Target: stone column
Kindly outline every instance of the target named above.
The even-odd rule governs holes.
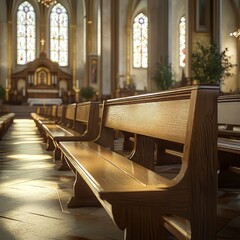
[[[156,91],[156,85],[153,76],[156,67],[156,63],[162,58],[164,59],[169,57],[170,54],[169,49],[169,11],[169,0],[164,0],[158,1],[148,0],[148,17],[149,23],[148,28],[149,26],[148,34],[149,38],[148,43],[149,43],[148,48],[148,57],[149,61],[148,72],[148,87],[150,91]]]

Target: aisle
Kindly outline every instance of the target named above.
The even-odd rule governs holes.
[[[123,233],[116,228],[102,208],[67,209],[66,205],[71,193],[71,188],[73,181],[73,176],[70,171],[64,172],[59,172],[55,163],[52,162],[52,152],[46,152],[44,146],[33,121],[29,119],[16,119],[6,134],[0,142],[0,240],[33,240],[62,239],[66,240],[71,239],[85,240],[90,239],[94,240],[123,239]]]

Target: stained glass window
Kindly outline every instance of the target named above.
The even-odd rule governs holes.
[[[52,61],[57,62],[58,62],[60,66],[67,66],[68,64],[68,14],[66,9],[59,3],[52,8],[50,15],[50,57]]]
[[[140,13],[134,18],[133,27],[133,67],[138,68],[147,68],[148,66],[148,17],[142,13]]]
[[[180,67],[185,67],[186,59],[186,17],[184,16],[182,17],[181,18],[179,24],[179,63]]]
[[[36,57],[36,16],[35,11],[32,5],[27,1],[26,1],[19,5],[17,13],[17,64],[21,64],[22,65],[34,60]]]

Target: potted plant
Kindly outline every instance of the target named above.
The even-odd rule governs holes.
[[[94,88],[90,86],[85,86],[87,87],[82,87],[80,90],[80,95],[82,98],[82,99],[86,100],[86,101],[91,99],[91,97],[92,99],[95,93]]]
[[[227,54],[228,50],[226,47],[221,53],[219,50],[216,44],[215,43],[207,44],[203,44],[199,42],[198,41],[196,48],[196,49],[192,54],[192,80],[196,80],[198,83],[217,84],[223,83],[225,77],[226,78],[232,76],[232,74],[230,71],[235,65],[231,63],[231,58]]]
[[[153,77],[155,79],[157,88],[159,90],[166,90],[171,88],[175,82],[174,78],[173,80],[173,75],[172,68],[171,64],[169,64],[167,59],[163,60],[162,58],[158,63],[157,61],[155,73]]]

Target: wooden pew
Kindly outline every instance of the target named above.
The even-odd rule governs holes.
[[[219,170],[220,168],[219,177],[219,187],[240,187],[240,95],[225,95],[218,98],[218,146]]]
[[[74,187],[74,194],[68,206],[71,207],[98,206],[100,202],[114,222],[120,229],[125,231],[125,240],[166,239],[166,228],[179,239],[208,240],[216,239],[217,228],[217,104],[218,88],[209,86],[192,86],[173,90],[156,93],[116,99],[106,100],[104,104],[100,139],[103,133],[118,130],[135,133],[134,150],[131,160],[95,142],[60,142],[59,147],[72,170],[76,175]],[[184,145],[183,152],[178,154],[182,156],[182,163],[180,173],[173,179],[167,179],[143,166],[146,161],[154,162],[155,139],[162,139],[174,143],[180,143]]]
[[[13,113],[9,112],[6,106],[2,105],[0,107],[0,139],[7,130],[11,125],[13,122],[15,117],[15,113]]]
[[[1,139],[4,133],[4,121],[2,120],[0,120],[0,139]]]
[[[55,120],[52,117],[51,119],[47,118],[46,120],[42,120],[39,128],[40,133],[43,138],[43,142],[47,143],[48,141],[48,136],[47,136],[45,131],[43,127],[44,124],[52,125],[50,124],[59,125],[64,125],[66,124],[65,117],[66,109],[66,105],[59,105],[58,104],[57,109]],[[51,150],[50,148],[49,150]]]
[[[54,123],[43,123],[42,127],[43,127],[47,140],[47,150],[54,150],[54,160],[61,160],[61,153],[58,147],[58,141],[82,141],[86,140],[91,141],[96,139],[98,135],[99,131],[100,124],[99,119],[99,102],[85,102],[81,103],[76,104],[76,103],[66,106],[65,115],[62,123],[52,124]]]
[[[36,110],[40,112],[38,113],[31,113],[31,116],[35,123],[37,127],[39,132],[40,132],[41,136],[43,135],[42,124],[45,123],[56,123],[58,120],[57,115],[58,107],[60,106],[56,105],[49,105],[47,106],[41,106]]]
[[[66,105],[64,114],[60,123],[52,124],[53,123],[49,124],[47,123],[42,125],[44,142],[48,143],[47,144],[45,149],[51,151],[55,149],[55,147],[51,130],[54,131],[58,131],[61,133],[67,130],[63,130],[66,129],[70,130],[73,128],[74,124],[75,115],[76,109],[76,103]]]
[[[47,118],[48,116],[48,108],[52,107],[50,106],[39,106],[36,108],[36,112],[32,112],[31,115],[32,119],[35,121],[36,121],[40,118]]]
[[[218,99],[218,135],[219,137],[230,138],[240,139],[240,95],[223,95],[225,96],[220,96]]]

